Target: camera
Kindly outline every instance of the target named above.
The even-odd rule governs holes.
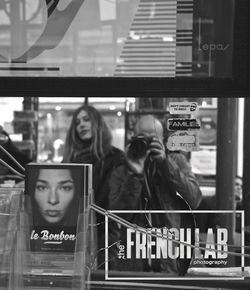
[[[145,157],[150,144],[153,140],[152,136],[151,138],[150,138],[143,135],[137,135],[139,136],[132,137],[129,143],[127,154],[128,158],[132,159],[133,160],[139,159]]]

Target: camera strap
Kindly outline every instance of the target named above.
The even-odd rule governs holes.
[[[145,173],[144,174],[145,183],[146,191],[147,193],[145,197],[144,197],[146,202],[145,205],[145,210],[149,210],[148,204],[149,206],[151,199],[151,192],[149,186],[147,177]],[[152,226],[152,222],[151,213],[147,213],[149,214],[145,214],[149,217],[147,219],[149,223],[149,226],[153,227]]]
[[[149,181],[149,178],[150,164],[151,166],[150,161],[148,157],[145,162],[144,178],[145,184],[145,197],[144,195],[145,201],[145,210],[150,210],[150,206],[152,194],[150,185]],[[150,211],[149,213],[145,213],[145,216],[147,220],[150,227],[152,227],[152,219]]]
[[[145,201],[145,210],[150,210],[151,195],[152,197],[150,186],[149,184],[148,173],[149,168],[148,167],[145,171],[144,169],[144,175],[145,185],[146,193],[144,197]],[[153,227],[152,220],[152,216],[150,212],[144,214],[149,226],[150,227],[152,228]],[[152,261],[151,258],[149,258],[145,262],[150,269],[152,265]],[[151,256],[151,252],[149,255],[149,257]]]

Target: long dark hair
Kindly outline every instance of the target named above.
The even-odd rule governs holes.
[[[103,158],[106,154],[111,149],[112,135],[107,125],[99,111],[93,107],[88,105],[84,105],[75,110],[73,115],[70,127],[67,133],[64,150],[63,162],[72,162],[76,156],[80,153],[83,147],[83,143],[78,136],[76,129],[76,119],[78,114],[82,111],[87,112],[92,126],[92,137],[90,145],[90,151],[95,159],[99,160]]]

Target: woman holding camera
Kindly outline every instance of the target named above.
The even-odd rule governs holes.
[[[123,152],[112,145],[112,136],[110,131],[102,116],[94,107],[87,105],[83,105],[74,112],[69,130],[67,134],[66,138],[63,162],[68,163],[89,163],[93,165],[93,180],[94,202],[99,206],[105,209],[110,209],[109,199],[110,185],[109,180],[112,173],[123,161]],[[98,253],[98,266],[104,266],[104,250],[100,250],[104,248],[105,236],[104,217],[97,213],[97,235],[99,252]],[[117,225],[114,222],[109,225],[109,234],[110,244],[116,241],[115,237],[118,231]],[[115,255],[116,246],[108,251],[111,255]]]

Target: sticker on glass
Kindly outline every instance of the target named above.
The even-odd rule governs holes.
[[[170,102],[169,106],[169,110],[170,114],[195,114],[197,113],[199,109],[198,104],[197,102]]]
[[[199,120],[194,119],[182,118],[174,118],[172,119],[168,119],[167,124],[167,129],[171,131],[182,130],[199,129],[200,129],[200,125],[198,121]]]
[[[189,152],[192,151],[198,151],[199,149],[199,136],[197,131],[176,131],[168,137],[167,145],[167,149],[171,151],[173,151],[180,150]]]

